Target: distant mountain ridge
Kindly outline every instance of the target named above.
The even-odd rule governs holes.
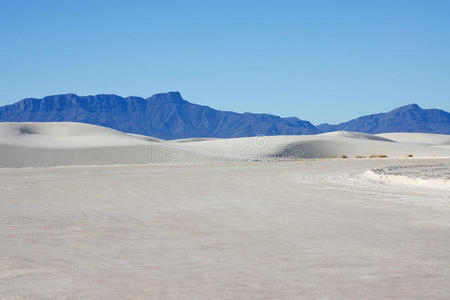
[[[111,94],[103,94],[92,96],[80,96],[73,94],[67,94],[48,96],[41,99],[31,98],[24,99],[16,103],[0,107],[0,122],[80,122],[103,126],[124,132],[140,134],[166,139],[217,137],[222,138],[242,137],[262,135],[294,135],[313,134],[332,131],[351,131],[367,133],[400,132],[416,132],[450,134],[450,113],[436,109],[422,109],[416,103],[400,107],[389,112],[364,116],[337,125],[323,124],[316,126],[307,121],[301,120],[295,117],[284,118],[268,114],[240,113],[216,110],[209,107],[191,103],[182,98],[179,92],[158,93],[146,99],[139,97],[129,97],[125,98]]]
[[[338,131],[354,131],[373,134],[391,132],[416,132],[442,134],[450,134],[450,113],[443,110],[435,109],[423,109],[416,104],[411,104],[394,109],[387,113],[382,113],[364,116],[342,123],[336,125],[326,124],[322,124],[315,126],[323,132]]]
[[[125,98],[115,95],[102,94],[93,96],[81,96],[70,94],[47,96],[42,99],[28,98],[11,105],[0,107],[0,121],[7,122],[31,121],[38,122],[58,122],[65,121],[86,123],[103,126],[126,132],[146,135],[164,139],[173,139],[195,137],[218,137],[225,138],[264,135],[296,135],[321,133],[318,129],[308,121],[304,121],[294,117],[284,118],[268,114],[239,113],[215,110],[207,106],[197,105],[184,100],[179,92],[169,92],[154,95],[146,99],[138,97],[129,97]]]

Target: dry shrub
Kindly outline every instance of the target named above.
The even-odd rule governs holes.
[[[337,158],[334,154],[331,158]]]
[[[371,158],[387,158],[387,155],[381,154],[374,154],[369,157]]]
[[[366,158],[366,156],[358,156],[360,155],[357,156],[355,157],[359,159]]]
[[[413,157],[413,154],[408,154],[407,157],[409,158]]]
[[[346,155],[342,155],[341,158],[345,159],[348,158]]]

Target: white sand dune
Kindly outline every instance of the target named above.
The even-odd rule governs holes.
[[[389,142],[393,142],[394,140],[384,137],[377,135],[356,132],[340,131],[333,131],[335,132],[330,132],[321,134],[321,136],[337,136],[350,138],[368,140],[384,141]]]
[[[185,139],[180,139],[170,140],[173,142],[179,143],[194,142],[198,142],[210,140],[215,140],[220,138],[183,138]]]
[[[344,155],[349,157],[378,155],[383,154],[393,158],[402,158],[410,154],[416,157],[446,157],[450,156],[450,149],[446,149],[434,147],[430,147],[426,145],[412,145],[408,143],[400,142],[396,142],[387,138],[368,134],[348,132],[334,132],[322,134],[314,135],[290,136],[267,136],[227,139],[221,139],[198,141],[191,143],[187,142],[183,143],[184,148],[208,154],[212,154],[235,158],[258,159],[271,159],[279,157],[290,158],[329,158],[333,156],[340,157]],[[437,137],[444,140],[448,137],[444,135]],[[411,138],[414,139],[416,134],[410,133]]]
[[[391,158],[402,158],[411,153],[415,157],[450,157],[450,148],[446,146],[449,142],[448,135],[428,135],[412,133],[390,134],[383,136],[349,132],[335,132],[316,135],[290,136],[266,136],[226,139],[187,139],[172,141],[166,141],[146,136],[124,133],[103,127],[86,124],[65,122],[57,123],[0,123],[0,167],[25,167],[75,165],[94,165],[160,163],[188,163],[235,160],[260,160],[340,157],[344,155],[348,157],[379,155],[383,154]]]
[[[199,154],[183,150],[174,143],[166,143],[161,140],[146,136],[128,134],[107,128],[93,125],[67,122],[55,123],[28,123],[0,123],[0,167],[32,167],[78,165],[101,165],[158,163],[182,163],[196,160]]]
[[[136,138],[143,140],[143,141],[158,142],[163,143],[161,142],[166,142],[166,140],[161,139],[153,137],[137,134],[129,133],[127,134],[129,135]]]
[[[439,134],[419,133],[385,133],[381,134],[374,135],[376,136],[389,139],[397,142],[406,143],[425,145],[450,145],[450,135]]]

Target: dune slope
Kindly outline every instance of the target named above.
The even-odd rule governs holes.
[[[118,164],[167,163],[182,163],[197,160],[201,154],[184,151],[174,143],[166,143],[160,140],[149,137],[128,134],[107,128],[88,124],[64,122],[58,123],[0,123],[0,167],[32,167],[78,165],[111,165]]]

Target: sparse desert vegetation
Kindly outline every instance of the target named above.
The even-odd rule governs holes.
[[[371,154],[369,158],[387,158],[387,155],[381,154],[373,154],[372,156]]]
[[[346,155],[342,155],[341,158],[345,159],[348,158]]]
[[[408,154],[407,157],[409,158],[413,157],[413,154]]]

